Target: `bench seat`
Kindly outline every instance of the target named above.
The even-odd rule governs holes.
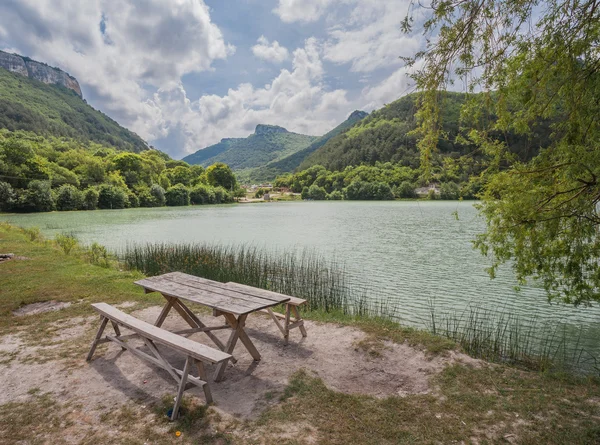
[[[123,312],[116,308],[105,303],[97,303],[91,305],[101,315],[101,324],[86,359],[91,360],[97,345],[111,341],[128,350],[138,357],[151,362],[167,371],[179,385],[178,392],[170,420],[176,420],[183,393],[188,382],[200,387],[204,390],[207,403],[212,403],[212,397],[204,368],[204,363],[217,364],[230,360],[232,355],[199,343],[143,321]],[[156,343],[187,356],[183,370],[177,369],[170,365],[157,349]],[[142,338],[153,356],[146,353],[130,345],[125,341],[131,336],[121,336],[119,325],[134,332],[133,336]],[[103,332],[109,320],[113,326],[116,336],[107,335],[102,339]],[[190,370],[192,363],[198,368],[198,377],[190,376]]]

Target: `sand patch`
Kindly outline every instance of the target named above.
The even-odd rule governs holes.
[[[16,310],[11,313],[16,316],[21,316],[32,315],[47,312],[60,310],[68,307],[72,304],[69,302],[60,302],[53,300],[50,301],[33,303],[31,304],[25,305]]]

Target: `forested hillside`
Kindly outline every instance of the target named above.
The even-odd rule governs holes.
[[[430,198],[456,199],[461,198],[474,199],[483,185],[478,175],[488,166],[489,157],[470,142],[467,136],[471,129],[478,127],[479,121],[463,122],[460,118],[461,109],[468,97],[464,94],[445,92],[440,107],[442,118],[442,136],[438,141],[437,150],[432,159],[432,176],[426,180],[422,178],[420,153],[417,147],[418,136],[412,133],[416,126],[417,94],[408,95],[374,112],[337,136],[333,137],[322,147],[306,158],[296,173],[278,176],[276,186],[291,188],[295,192],[302,192],[304,197],[310,199],[387,199],[416,197],[416,188],[430,184],[436,185],[429,194]],[[517,136],[513,133],[491,133],[492,137],[505,143],[515,159],[526,161],[530,159],[543,147],[548,145],[551,131],[548,123],[541,121],[530,134]],[[494,121],[495,116],[477,116],[478,120]],[[475,100],[483,96],[469,96]]]
[[[173,206],[195,204],[215,204],[232,201],[237,189],[237,184],[232,171],[225,164],[216,164],[205,169],[201,166],[191,166],[184,162],[171,160],[168,155],[156,150],[145,150],[138,154],[119,150],[93,142],[87,142],[61,137],[46,137],[29,132],[0,129],[0,211],[29,212],[59,210],[73,210],[114,209],[137,207]]]
[[[364,164],[373,165],[377,162],[391,162],[418,169],[420,162],[420,154],[417,148],[417,137],[409,133],[416,128],[417,94],[412,94],[401,98],[372,113],[366,118],[358,122],[347,131],[331,139],[321,148],[306,158],[298,170],[303,170],[313,165],[321,165],[330,170],[342,170],[346,167]],[[467,130],[472,123],[460,124],[460,110],[467,97],[465,94],[445,92],[441,105],[442,120],[444,136],[438,141],[439,163],[446,157],[455,159],[468,154],[476,161],[481,157],[479,153],[473,153],[473,146],[456,138],[463,130]],[[537,153],[539,146],[547,144],[549,132],[546,126],[539,134],[534,134],[531,138],[506,134],[498,135],[499,139],[506,141],[510,149],[524,159],[528,159]],[[492,115],[486,119],[495,119]]]
[[[307,147],[279,160],[270,162],[264,166],[259,167],[239,174],[239,177],[246,182],[254,182],[271,181],[280,174],[294,171],[309,155],[325,145],[328,141],[353,125],[368,115],[366,112],[356,110],[346,120],[332,130],[317,139]]]
[[[121,126],[104,114],[90,106],[73,91],[58,85],[49,85],[8,71],[0,67],[0,128],[11,130],[24,130],[45,136],[61,136],[82,141],[91,141],[112,146],[121,150],[139,152],[148,148],[147,144],[136,134]]]
[[[216,162],[222,162],[228,164],[233,170],[238,171],[264,166],[270,162],[282,159],[310,145],[318,137],[292,133],[281,127],[268,125],[258,125],[254,133],[246,138],[224,139],[219,143],[201,150],[182,159],[191,164],[209,165]]]

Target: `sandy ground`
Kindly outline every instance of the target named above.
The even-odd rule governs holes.
[[[429,378],[452,362],[478,363],[467,356],[451,352],[447,356],[431,358],[415,348],[402,344],[386,343],[378,356],[373,356],[357,345],[366,335],[357,329],[329,324],[306,322],[308,337],[303,339],[297,329],[292,331],[290,343],[285,347],[280,333],[271,319],[261,315],[253,315],[247,320],[247,331],[263,358],[258,362],[254,361],[241,342],[237,344],[234,354],[238,361],[235,365],[228,364],[224,381],[211,384],[216,409],[222,414],[243,419],[256,418],[269,404],[278,403],[278,397],[272,397],[282,391],[293,373],[303,368],[322,378],[328,387],[342,392],[367,394],[380,397],[430,392]],[[165,393],[175,394],[175,383],[166,371],[159,369],[110,343],[99,347],[91,362],[85,362],[85,350],[76,361],[59,359],[41,363],[30,362],[31,356],[39,354],[40,348],[27,345],[22,338],[23,333],[17,333],[0,338],[0,353],[5,356],[12,353],[16,357],[7,364],[0,364],[0,404],[27,399],[29,391],[34,387],[51,393],[60,401],[76,401],[82,404],[82,416],[94,424],[105,410],[131,401],[143,405],[158,402]],[[54,344],[43,348],[61,348],[61,342],[84,335],[88,337],[97,329],[98,318],[72,320],[53,340]],[[160,307],[153,307],[132,314],[151,323],[158,317]],[[168,317],[163,327],[168,329],[187,328],[185,322],[175,313]],[[183,358],[158,347],[176,367],[182,368]],[[213,325],[222,324],[222,317],[201,316],[202,321]],[[201,332],[190,337],[195,340],[213,346],[212,342]],[[185,393],[203,399],[203,391],[194,387]],[[228,331],[215,331],[225,341]],[[207,369],[212,374],[214,366]]]

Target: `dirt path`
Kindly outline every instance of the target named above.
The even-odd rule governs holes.
[[[457,361],[475,363],[473,359],[461,354],[451,353],[445,357],[428,358],[423,352],[403,344],[385,343],[370,351],[364,347],[366,336],[361,330],[329,324],[307,322],[308,338],[302,339],[298,330],[292,331],[290,344],[285,346],[278,330],[269,318],[256,315],[248,318],[248,332],[263,357],[260,362],[255,362],[239,342],[234,353],[239,362],[228,366],[223,382],[211,384],[217,412],[240,419],[253,419],[272,404],[278,403],[279,397],[292,374],[301,369],[305,369],[322,379],[328,387],[337,391],[372,395],[378,397],[426,393],[430,390],[429,377],[450,363]],[[12,361],[0,365],[0,404],[27,399],[36,388],[54,395],[58,401],[79,403],[77,420],[94,428],[102,428],[102,416],[119,406],[133,401],[142,406],[158,403],[165,394],[175,394],[175,385],[168,373],[142,361],[113,344],[100,346],[90,364],[85,361],[85,344],[81,340],[92,337],[98,321],[96,317],[75,320],[45,347],[34,347],[23,341],[23,332],[0,338],[0,352],[3,357],[13,357]],[[75,337],[80,339],[77,358],[69,360],[56,359],[42,363],[32,362],[31,358],[41,352],[59,352]],[[157,318],[160,308],[152,307],[133,314],[137,317],[150,322]],[[168,317],[163,327],[171,329],[188,327],[176,314]],[[190,338],[214,346],[206,336],[198,332]],[[186,392],[203,402],[203,394],[197,387]],[[164,354],[181,368],[181,356]],[[201,316],[202,320],[209,324],[219,324],[212,316]],[[226,338],[227,332],[217,331],[220,337]]]

